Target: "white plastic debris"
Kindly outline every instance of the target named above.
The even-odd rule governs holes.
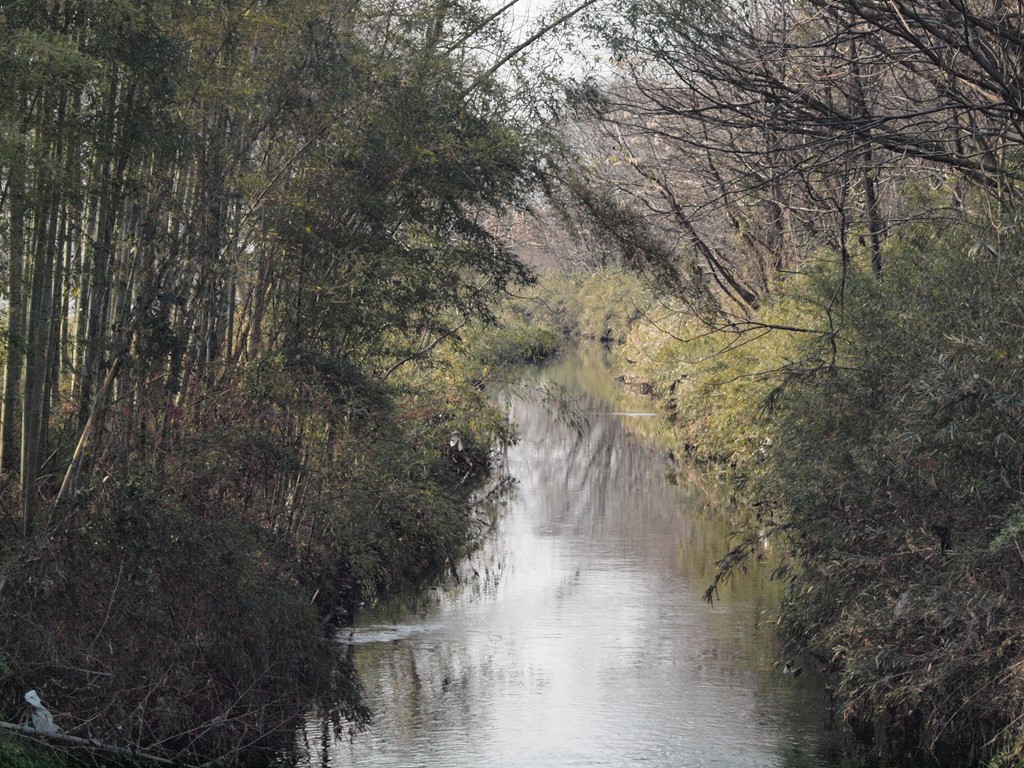
[[[24,696],[25,701],[33,708],[31,719],[32,727],[38,732],[52,735],[60,733],[60,728],[56,725],[50,712],[42,704],[37,692],[34,689],[27,692]]]

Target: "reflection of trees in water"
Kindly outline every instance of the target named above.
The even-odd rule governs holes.
[[[629,426],[629,418],[611,415],[609,405],[593,397],[580,396],[580,408],[590,416],[587,430],[576,435],[555,421],[537,403],[518,401],[515,411],[525,442],[516,449],[518,460],[512,470],[531,475],[530,483],[544,491],[544,524],[553,534],[568,530],[578,536],[587,534],[602,542],[618,541],[637,553],[660,551],[673,562],[681,558],[699,563],[698,575],[711,573],[712,562],[726,550],[727,520],[694,513],[702,501],[663,481],[671,467],[664,456],[638,443]]]
[[[586,430],[573,432],[547,413],[542,403],[526,399],[516,401],[514,411],[524,442],[513,452],[514,473],[530,473],[545,496],[542,512],[546,529],[554,536],[566,530],[599,544],[612,545],[617,552],[662,560],[689,587],[701,590],[710,584],[717,560],[727,552],[737,510],[694,484],[672,484],[664,480],[675,469],[667,456],[653,449],[637,431],[649,432],[650,419],[612,415],[612,409],[637,412],[637,401],[613,402],[587,394],[578,394],[578,409],[589,418]],[[768,567],[762,568],[755,562],[748,571],[738,573],[723,590],[723,597],[755,602],[759,610],[771,610],[782,586],[767,582]],[[600,359],[590,355],[590,367],[576,368],[571,361],[564,368],[576,386],[587,386],[586,377],[607,379],[607,370],[596,366]]]
[[[444,732],[449,742],[460,730],[468,734],[474,718],[475,697],[458,694],[469,684],[473,663],[459,654],[416,643],[393,642],[361,646],[357,657],[360,674],[375,687],[372,698],[388,706],[375,713],[375,722],[386,721],[386,729],[371,728],[361,732],[332,727],[329,718],[310,718],[298,735],[298,748],[303,758],[298,761],[304,766],[334,766],[348,763],[342,758],[353,746],[361,753],[372,752],[385,746],[384,739],[391,738],[414,746],[418,738],[437,739]]]

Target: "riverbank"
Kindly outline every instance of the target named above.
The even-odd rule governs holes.
[[[160,465],[111,465],[107,479],[31,547],[18,547],[13,518],[3,517],[6,528],[0,608],[6,636],[0,659],[0,682],[8,693],[1,718],[17,723],[25,714],[20,695],[35,687],[63,731],[114,745],[178,757],[252,755],[289,739],[289,725],[314,702],[343,722],[363,723],[368,715],[350,658],[328,638],[327,623],[345,622],[363,602],[434,578],[471,548],[479,529],[468,507],[471,491],[489,472],[490,448],[510,439],[506,422],[469,379],[439,370],[396,377],[386,388],[352,370],[311,361],[284,366],[266,363],[225,384],[210,395],[202,418],[180,427],[162,448]]]
[[[361,727],[368,719],[360,681],[346,651],[330,640],[331,627],[348,624],[362,607],[390,595],[416,590],[445,574],[476,545],[482,528],[470,505],[474,492],[490,474],[492,457],[514,440],[514,428],[484,393],[488,383],[516,365],[553,355],[563,336],[559,328],[510,313],[503,325],[471,325],[461,341],[436,347],[432,366],[407,366],[382,381],[342,361],[319,358],[258,360],[211,389],[198,416],[168,424],[157,447],[159,461],[139,463],[130,451],[109,464],[104,481],[65,510],[46,536],[21,546],[13,513],[0,516],[6,534],[0,578],[0,616],[8,633],[0,654],[0,684],[8,694],[0,719],[18,723],[28,714],[20,695],[34,687],[65,732],[115,746],[189,761],[269,754],[288,741],[296,718],[313,703],[332,719]],[[9,744],[10,760],[35,761],[36,751],[15,741]],[[6,510],[18,509],[8,486]]]
[[[888,242],[886,281],[850,265],[845,273],[842,306],[827,314],[837,274],[825,265],[794,276],[745,326],[710,328],[667,299],[633,323],[615,357],[620,374],[650,394],[670,426],[672,451],[679,461],[701,467],[729,485],[745,512],[730,550],[718,553],[720,573],[708,586],[708,599],[718,598],[726,581],[769,547],[783,559],[774,576],[787,584],[780,615],[782,634],[791,650],[808,654],[833,675],[837,713],[860,739],[883,754],[902,759],[943,759],[959,765],[985,759],[1012,766],[1022,743],[1016,719],[1024,693],[1024,595],[1019,594],[1020,479],[1024,458],[1016,440],[1024,424],[1021,360],[1015,320],[1019,315],[1018,257],[1008,250],[996,261],[970,247],[971,234],[962,230],[909,230]]]

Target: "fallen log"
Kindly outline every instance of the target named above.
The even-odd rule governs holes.
[[[195,766],[164,757],[113,745],[103,743],[97,740],[75,736],[61,732],[44,732],[36,729],[29,725],[25,725],[0,721],[0,730],[19,734],[24,736],[42,739],[50,742],[54,742],[106,752],[123,757],[173,768],[198,768]]]

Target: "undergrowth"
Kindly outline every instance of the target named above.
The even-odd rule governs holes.
[[[45,535],[18,546],[15,488],[7,486],[0,523],[0,627],[0,719],[19,722],[27,715],[22,696],[35,688],[64,732],[113,746],[192,761],[264,756],[288,741],[297,718],[314,708],[337,726],[366,723],[368,714],[349,652],[329,638],[330,625],[349,620],[359,605],[436,578],[471,547],[479,531],[467,505],[472,490],[489,472],[492,445],[511,438],[503,418],[471,383],[444,369],[396,376],[384,386],[344,361],[302,355],[258,360],[206,388],[199,407],[186,412],[108,413],[108,429],[117,436],[98,458],[101,480],[55,511]]]
[[[17,740],[12,738],[0,737],[0,766],[7,768],[70,768],[68,761],[64,755],[40,745],[27,743],[22,740]]]
[[[771,537],[788,556],[776,575],[789,583],[781,613],[783,638],[793,647],[813,654],[835,670],[844,717],[858,735],[896,757],[955,756],[960,760],[1003,754],[1010,765],[1024,753],[1018,713],[1024,700],[1024,538],[1024,292],[1020,227],[1009,225],[997,236],[990,229],[934,225],[906,228],[887,242],[885,277],[881,282],[865,267],[822,253],[789,281],[749,323],[712,330],[669,306],[636,325],[621,356],[634,361],[635,375],[651,384],[690,458],[716,468],[741,490],[751,513],[734,549],[721,560],[720,579],[758,553],[760,542]]]

